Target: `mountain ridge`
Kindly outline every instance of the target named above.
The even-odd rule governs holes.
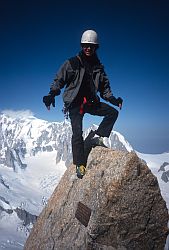
[[[72,159],[71,144],[71,136],[72,132],[71,128],[71,124],[66,120],[62,122],[48,122],[37,118],[32,116],[28,118],[13,118],[4,114],[0,116],[0,151],[1,161],[0,163],[15,169],[15,162],[17,162],[21,168],[25,168],[24,162],[24,158],[27,156],[35,155],[40,152],[46,152],[57,151],[56,162],[57,163],[61,160],[65,161],[66,166],[70,165]],[[130,144],[126,141],[121,134],[113,130],[109,138],[104,138],[106,144],[111,148],[116,149],[128,151],[132,151],[133,149]],[[83,133],[85,138],[87,136],[91,129],[96,129],[97,125],[93,125]]]

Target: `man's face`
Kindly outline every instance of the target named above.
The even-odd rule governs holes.
[[[88,43],[84,43],[83,45],[82,43],[82,49],[85,55],[90,57],[91,56],[95,53],[97,46],[98,45]]]

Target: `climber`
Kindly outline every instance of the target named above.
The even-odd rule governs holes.
[[[81,50],[76,56],[66,60],[59,70],[50,88],[49,94],[43,97],[43,101],[49,111],[51,103],[55,107],[55,97],[61,93],[61,88],[66,87],[63,94],[64,108],[65,113],[69,113],[72,129],[72,146],[73,162],[76,166],[77,177],[82,179],[86,171],[86,159],[84,149],[84,143],[82,127],[83,118],[85,113],[104,117],[97,130],[90,132],[89,138],[95,145],[103,145],[102,137],[109,137],[110,134],[118,116],[118,110],[104,102],[101,102],[97,92],[99,92],[101,98],[120,108],[121,110],[123,101],[121,97],[116,98],[112,94],[109,81],[105,72],[102,64],[101,64],[96,52],[99,47],[98,36],[94,30],[87,30],[82,34],[81,41]]]

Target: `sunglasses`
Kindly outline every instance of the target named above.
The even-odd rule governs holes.
[[[84,43],[82,44],[82,48],[91,48],[92,49],[97,48],[97,45],[96,44]]]

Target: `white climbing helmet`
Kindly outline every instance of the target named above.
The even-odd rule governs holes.
[[[98,36],[96,32],[93,30],[87,30],[82,34],[81,41],[82,44],[85,43],[97,44],[97,45],[99,44],[98,40]]]

